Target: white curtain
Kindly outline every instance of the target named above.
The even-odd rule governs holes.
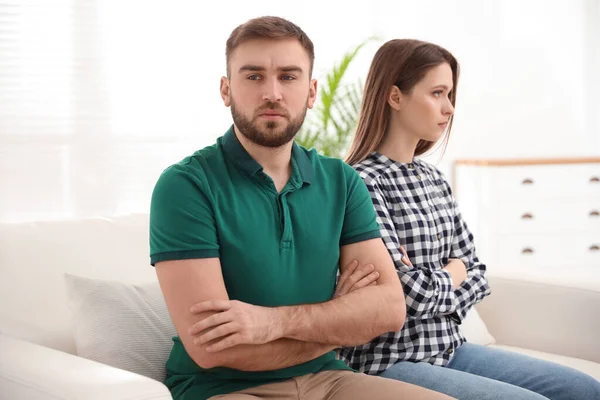
[[[208,98],[214,103],[219,101],[217,85],[220,71],[212,71],[209,77],[201,67],[203,45],[193,31],[186,32],[185,9],[168,7],[169,2],[156,2],[152,5],[140,2],[40,0],[1,0],[0,5],[0,222],[113,215],[134,212],[147,212],[152,187],[163,168],[210,142],[226,128],[227,109],[203,113],[200,98]],[[197,20],[199,4],[191,12]],[[218,40],[218,46],[224,46],[224,40]],[[203,119],[214,119],[205,125]]]

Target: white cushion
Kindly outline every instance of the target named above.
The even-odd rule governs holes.
[[[127,284],[115,281],[92,279],[65,273],[68,303],[72,311],[75,345],[79,356],[145,376],[163,382],[165,378],[165,367],[172,345],[172,337],[177,334],[173,325],[158,283],[154,282],[143,284]]]
[[[467,342],[484,346],[492,344],[496,342],[494,337],[490,333],[475,307],[473,307],[468,311],[459,328],[461,332],[466,338]]]
[[[0,224],[0,303],[7,306],[0,308],[0,332],[69,353],[75,352],[70,321],[70,313],[67,306],[63,274],[68,273],[102,279],[111,279],[132,284],[156,280],[156,272],[149,262],[148,216],[143,214],[106,218],[91,218],[71,220]]]
[[[593,361],[600,364],[600,346],[598,339],[600,328],[600,320],[598,312],[600,308],[600,278],[590,279],[587,288],[580,288],[569,284],[563,285],[558,282],[558,276],[548,279],[545,273],[540,273],[538,281],[527,281],[516,275],[512,277],[499,277],[495,275],[487,276],[493,294],[482,301],[477,307],[482,319],[498,343]],[[575,273],[573,267],[562,271],[566,281],[570,281],[569,274]]]

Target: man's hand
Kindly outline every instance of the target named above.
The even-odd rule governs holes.
[[[450,259],[448,264],[445,268],[450,274],[452,276],[453,286],[454,291],[465,281],[467,277],[467,273],[466,266],[461,259]]]
[[[269,343],[282,337],[282,329],[279,315],[274,308],[256,306],[235,300],[211,300],[193,305],[190,311],[195,314],[206,312],[218,312],[211,316],[194,324],[189,330],[190,335],[198,335],[194,340],[195,345],[202,345],[211,342],[206,348],[206,352],[217,352],[241,344],[251,344],[255,345]]]
[[[340,277],[335,291],[334,298],[342,296],[359,289],[368,286],[376,285],[379,277],[379,273],[374,271],[374,267],[371,263],[358,268],[359,262],[354,259],[346,268],[344,272]],[[413,267],[411,262],[404,247],[400,246],[400,249],[403,255],[402,260],[408,266]]]
[[[357,260],[354,260],[346,267],[339,280],[334,295],[335,298],[345,295],[355,290],[371,285],[376,285],[379,274],[375,269],[375,268],[371,263],[358,268],[359,264]]]

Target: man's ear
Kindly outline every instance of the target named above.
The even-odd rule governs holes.
[[[229,79],[226,77],[221,77],[220,84],[220,92],[223,102],[226,107],[229,107],[231,103],[230,86]]]
[[[308,109],[312,109],[316,100],[317,94],[317,80],[312,78],[309,84],[309,95],[307,105]]]
[[[388,96],[388,103],[392,109],[397,111],[401,111],[404,106],[405,102],[405,99],[406,95],[402,93],[398,87],[394,85],[391,89]]]

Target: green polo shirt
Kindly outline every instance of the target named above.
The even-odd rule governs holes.
[[[163,171],[153,191],[150,216],[150,264],[166,260],[219,257],[221,263],[224,281],[230,299],[267,307],[324,302],[333,297],[340,254],[340,246],[379,237],[380,230],[368,190],[355,170],[340,160],[319,155],[314,149],[309,151],[294,143],[292,154],[292,174],[287,184],[279,194],[271,179],[241,145],[231,127],[215,144],[198,151]],[[226,368],[203,369],[193,362],[176,336],[167,365],[167,384],[176,399],[201,399],[325,370],[347,369],[346,365],[331,352],[306,363],[287,368],[262,372],[247,372]]]

